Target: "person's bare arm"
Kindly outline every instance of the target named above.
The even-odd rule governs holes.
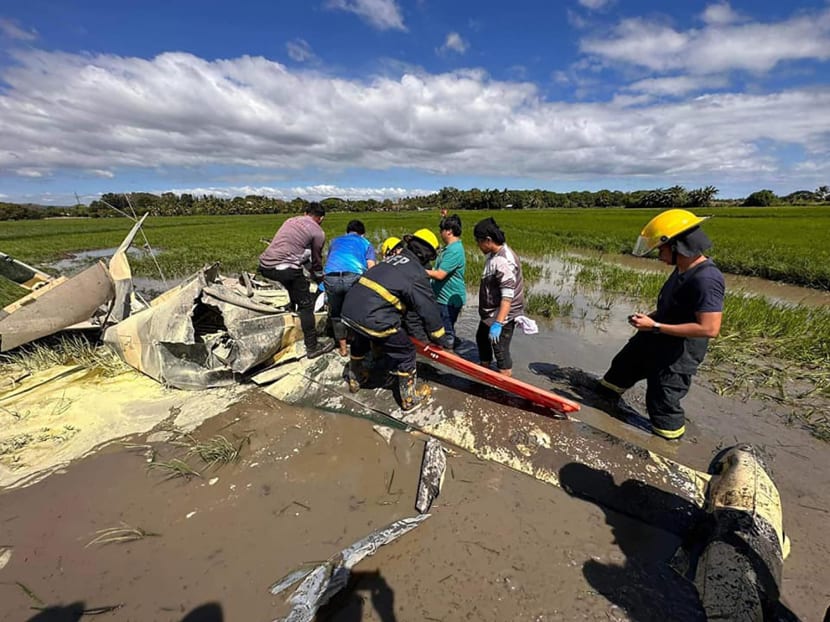
[[[680,324],[670,324],[660,323],[659,333],[671,336],[689,338],[703,337],[712,338],[717,337],[720,331],[722,320],[722,312],[696,312],[696,322]],[[653,331],[656,321],[648,315],[636,313],[629,317],[629,323],[639,331]]]

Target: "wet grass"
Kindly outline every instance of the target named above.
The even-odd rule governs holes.
[[[133,527],[123,522],[121,526],[103,529],[96,531],[96,537],[91,540],[86,546],[129,543],[144,539],[148,537],[158,537],[162,534],[148,531],[139,527]]]
[[[723,323],[720,336],[711,341],[704,367],[716,392],[746,400],[753,399],[773,401],[790,409],[789,422],[798,422],[819,439],[830,440],[830,419],[827,412],[827,401],[830,397],[830,308],[776,304],[760,296],[728,291],[724,301]],[[636,299],[646,309],[651,309],[666,278],[666,274],[643,272],[594,259],[574,257],[566,261],[572,267],[574,288],[570,295],[583,288],[608,295]],[[537,294],[528,295],[528,313],[551,317],[573,317],[574,307],[567,295]]]
[[[106,377],[116,376],[131,369],[107,346],[95,344],[81,335],[57,335],[20,347],[11,352],[0,355],[0,365],[8,365],[32,372],[43,370],[56,366],[76,365],[98,371]]]
[[[162,471],[167,479],[184,478],[189,480],[195,477],[200,478],[202,477],[201,473],[187,463],[180,459],[175,458],[165,461],[160,461],[154,460],[147,465],[148,470],[157,470]]]
[[[178,445],[187,447],[186,457],[198,456],[210,468],[218,465],[227,464],[238,461],[243,447],[246,443],[250,444],[250,436],[246,436],[235,445],[224,436],[217,435],[201,442],[190,435],[186,435],[183,440],[177,441]]]

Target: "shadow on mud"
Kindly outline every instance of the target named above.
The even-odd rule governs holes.
[[[590,585],[611,602],[625,611],[631,620],[638,622],[662,622],[666,620],[705,621],[706,617],[694,586],[676,573],[668,564],[679,544],[678,536],[686,532],[690,525],[672,524],[672,518],[693,514],[691,510],[675,512],[671,509],[692,505],[683,499],[635,480],[628,480],[617,486],[610,473],[576,463],[571,463],[560,468],[559,475],[563,489],[573,496],[596,503],[603,512],[617,544],[625,557],[623,564],[605,563],[592,559],[583,564],[583,574]],[[622,507],[627,505],[656,509],[655,522],[649,521],[650,525],[659,525],[666,532],[612,510],[607,506]]]
[[[371,572],[352,572],[348,586],[329,603],[318,611],[316,620],[320,622],[358,622],[368,618],[366,610],[367,605],[374,609],[377,618],[382,622],[396,622],[397,618],[394,611],[394,592],[378,570]]]
[[[61,605],[45,608],[35,615],[27,620],[27,622],[77,622],[86,616],[94,616],[110,612],[120,608],[120,606],[87,608],[81,600],[65,606]],[[217,603],[207,603],[192,610],[182,618],[180,622],[224,622],[224,616],[221,606]]]
[[[542,362],[533,362],[528,365],[528,369],[534,374],[545,377],[554,385],[553,389],[560,395],[567,398],[603,412],[629,425],[651,433],[651,423],[623,398],[610,398],[599,389],[599,377],[575,367],[561,367],[552,363]]]

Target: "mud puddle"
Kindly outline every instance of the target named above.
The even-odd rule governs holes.
[[[218,433],[237,438],[252,434],[239,463],[204,472],[202,478],[165,480],[159,472],[147,470],[144,453],[114,448],[76,463],[64,474],[1,496],[2,544],[11,546],[12,557],[0,573],[0,599],[7,620],[27,620],[35,616],[36,598],[48,607],[82,602],[86,608],[121,605],[107,620],[180,620],[190,611],[217,602],[225,620],[268,620],[287,611],[282,598],[269,595],[268,585],[302,564],[323,559],[371,531],[401,517],[412,515],[423,441],[396,431],[388,445],[366,420],[281,406],[268,396],[253,392],[195,432],[200,439]],[[446,485],[426,523],[359,565],[349,588],[319,615],[320,620],[527,620],[626,619],[623,609],[602,595],[619,589],[619,578],[636,558],[638,587],[624,598],[664,619],[676,602],[653,600],[662,571],[659,564],[678,544],[674,537],[570,497],[566,492],[458,452],[450,457]],[[125,524],[158,534],[127,543],[90,544],[103,529]],[[156,444],[159,460],[182,452],[173,446]],[[623,545],[637,554],[629,559],[619,547]]]
[[[6,620],[29,620],[35,616],[33,594],[46,606],[83,602],[86,607],[124,605],[100,619],[179,621],[199,607],[215,602],[225,620],[269,620],[287,612],[283,598],[269,595],[268,585],[304,563],[323,560],[357,539],[398,518],[413,515],[423,439],[397,431],[388,445],[366,420],[283,405],[255,390],[192,433],[202,440],[219,433],[236,442],[250,435],[239,462],[210,470],[191,457],[203,477],[166,480],[164,471],[148,470],[144,451],[113,445],[28,488],[0,493],[0,554],[6,546],[6,565],[0,569],[0,612]],[[679,542],[675,536],[573,497],[565,491],[456,450],[449,458],[445,486],[426,523],[359,564],[349,588],[317,617],[321,620],[649,620],[696,619],[692,589],[669,570],[665,563]],[[577,418],[702,471],[718,448],[743,441],[763,447],[783,500],[785,528],[792,541],[792,554],[784,566],[783,599],[804,620],[820,619],[830,599],[830,536],[826,529],[830,499],[830,451],[801,429],[784,427],[772,404],[741,402],[713,394],[699,378],[686,400],[690,431],[681,443],[669,443],[585,405]],[[559,388],[572,367],[599,374],[631,333],[622,315],[600,331],[589,323],[541,322],[538,336],[515,335],[513,350],[515,376],[541,386]],[[160,534],[125,543],[89,545],[104,529],[125,525]],[[474,357],[475,308],[464,308],[459,327],[467,356]],[[158,462],[184,456],[184,448],[153,442]],[[468,395],[446,388],[447,408],[462,408]],[[637,386],[626,399],[643,413],[643,387]],[[579,480],[602,480],[607,474],[575,467]]]

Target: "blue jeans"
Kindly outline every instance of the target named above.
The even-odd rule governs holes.
[[[346,294],[360,277],[360,275],[355,273],[339,273],[335,274],[326,274],[324,277],[325,288],[334,337],[339,340],[346,338],[347,331],[340,318],[344,299]]]
[[[462,307],[458,306],[438,303],[441,317],[446,334],[452,338],[453,347],[457,346],[460,340],[456,336],[454,327],[456,323]]]

